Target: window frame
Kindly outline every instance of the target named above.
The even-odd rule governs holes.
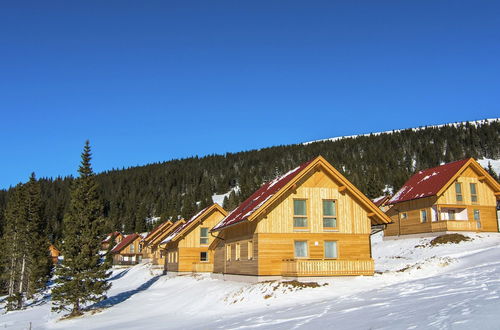
[[[209,228],[207,227],[200,227],[200,245],[204,246],[209,245]],[[206,235],[208,236],[202,236],[202,230],[205,229],[206,229]],[[203,243],[202,240],[203,240],[206,239],[206,243]]]
[[[208,251],[201,251],[200,254],[200,262],[209,262],[209,256]],[[203,260],[202,255],[205,254],[206,258],[205,259],[207,260]]]
[[[455,182],[455,192],[456,202],[458,203],[462,203],[464,202],[463,197],[463,193],[462,186],[461,182]],[[457,191],[457,187],[459,188]],[[460,195],[460,199],[459,197]]]
[[[235,260],[238,261],[241,259],[241,248],[240,243],[235,243]]]
[[[428,214],[427,209],[421,209],[420,212],[420,222],[423,223],[427,223],[428,219]],[[425,213],[425,217],[423,216]]]
[[[294,240],[294,259],[308,259],[309,257],[309,245],[307,240]],[[297,256],[296,251],[297,253],[296,246],[297,243],[305,243],[306,251],[306,256]]]
[[[471,202],[473,204],[478,204],[477,184],[478,183],[473,182],[469,183]],[[473,189],[474,190],[474,194],[473,191]],[[474,186],[474,189],[473,188]]]
[[[323,241],[323,255],[324,259],[333,260],[338,259],[339,257],[338,241],[334,240]],[[326,254],[326,249],[327,243],[335,243],[335,257],[327,257]]]
[[[293,226],[294,230],[306,230],[309,228],[308,215],[308,203],[306,198],[294,198],[293,201],[293,207],[292,211],[293,217],[292,215],[293,222]],[[304,201],[305,203],[305,215],[296,215],[295,212],[295,202],[298,201]],[[295,223],[295,219],[297,218],[301,218],[305,219],[305,226],[296,226]]]
[[[249,260],[253,260],[253,241],[248,241],[247,244],[247,259]]]
[[[407,212],[400,212],[399,215],[400,220],[406,220],[408,219],[408,215]]]
[[[328,231],[334,231],[338,230],[338,210],[337,208],[338,204],[336,199],[322,199],[322,222],[323,230]],[[334,206],[334,216],[324,214],[324,203],[326,202],[333,202]],[[328,219],[334,219],[335,225],[334,227],[326,227],[325,224],[325,218]]]

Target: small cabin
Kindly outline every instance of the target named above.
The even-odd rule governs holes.
[[[123,235],[119,232],[115,231],[107,235],[105,239],[101,242],[101,247],[99,248],[103,251],[106,251],[111,247],[115,246],[116,244],[120,243],[123,238]]]
[[[160,248],[160,243],[171,234],[185,223],[185,219],[180,219],[175,222],[169,220],[161,224],[150,233],[146,237],[142,242],[143,248],[143,256],[146,260],[144,261],[150,261],[152,265],[164,267],[165,263],[165,253],[164,249]]]
[[[60,255],[60,252],[52,243],[49,247],[49,251],[52,262],[55,266],[58,262],[58,259]]]
[[[133,265],[141,263],[142,259],[142,245],[141,247],[142,236],[136,233],[132,233],[134,234],[124,235],[123,239],[110,251],[113,256],[113,265]]]
[[[214,256],[214,277],[241,280],[257,281],[269,279],[319,276],[374,275],[374,262],[371,255],[371,225],[385,225],[391,220],[369,199],[323,158],[320,156],[265,184],[215,226],[212,231],[217,237],[210,246]]]
[[[392,198],[389,202],[392,206],[386,213],[393,222],[387,226],[384,232],[385,236],[394,236],[414,234],[470,231],[471,232],[499,232],[496,210],[496,206],[500,197],[500,184],[472,158],[468,158],[417,172],[412,176]]]
[[[203,209],[174,231],[161,243],[160,247],[164,249],[166,257],[165,268],[167,274],[174,274],[192,272],[212,272],[213,268],[213,250],[209,250],[209,246],[215,238],[208,232],[228,214],[223,208],[217,204],[212,205]]]

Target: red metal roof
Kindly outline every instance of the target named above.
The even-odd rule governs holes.
[[[310,164],[314,160],[311,160],[299,166],[285,174],[270,181],[264,184],[246,200],[230,213],[219,223],[211,231],[217,231],[225,227],[244,221],[289,182],[295,178],[298,174]]]
[[[420,171],[412,176],[392,198],[389,202],[390,204],[394,204],[402,202],[436,195],[450,180],[469,160],[469,158],[467,159],[461,160],[449,163],[443,165]]]
[[[134,241],[137,238],[141,237],[139,234],[133,233],[134,234],[126,235],[121,242],[114,247],[111,251],[111,253],[118,253],[124,248]]]

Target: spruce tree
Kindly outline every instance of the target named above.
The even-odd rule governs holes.
[[[82,160],[78,171],[80,176],[74,181],[71,190],[71,197],[69,209],[64,218],[62,253],[64,257],[63,261],[56,269],[56,287],[52,290],[53,310],[58,311],[65,310],[70,312],[70,316],[81,315],[84,307],[90,303],[96,303],[106,299],[106,291],[111,287],[107,280],[110,274],[109,269],[109,264],[104,262],[99,253],[101,239],[101,228],[103,224],[102,213],[102,205],[98,193],[98,188],[91,165],[91,147],[87,140],[82,154]]]

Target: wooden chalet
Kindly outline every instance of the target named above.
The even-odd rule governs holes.
[[[207,207],[199,212],[181,226],[175,230],[162,242],[160,246],[165,252],[166,256],[165,269],[168,274],[173,274],[191,272],[213,272],[213,250],[209,250],[209,246],[215,238],[208,231],[221,221],[228,213],[217,204]]]
[[[392,205],[389,204],[389,200],[391,199],[391,196],[387,195],[383,195],[385,196],[381,196],[374,199],[372,199],[372,202],[384,212],[386,212]]]
[[[123,239],[110,251],[113,256],[113,265],[134,265],[142,262],[142,249],[141,242],[143,238],[140,234],[132,233],[134,234],[124,235]]]
[[[113,243],[114,241],[113,246],[119,243],[120,243],[124,236],[119,232],[115,231],[107,235],[105,239],[101,242],[101,246],[100,249],[104,251],[107,251],[110,247],[113,240]]]
[[[58,263],[58,259],[60,255],[60,251],[52,244],[50,244],[49,249],[50,257],[53,264],[55,265]]]
[[[374,262],[371,256],[370,236],[372,225],[388,224],[391,220],[362,193],[321,156],[316,158],[265,184],[215,226],[212,230],[218,237],[209,247],[214,250],[214,276],[252,281],[271,278],[352,275],[374,275]],[[250,275],[254,278],[245,278],[239,275]]]
[[[389,203],[393,205],[386,213],[391,218],[393,223],[388,225],[385,230],[385,236],[441,232],[471,231],[476,232],[499,232],[496,210],[497,201],[500,197],[500,184],[472,158],[468,158],[421,171],[413,175],[392,198]]]
[[[142,243],[143,247],[143,257],[149,261],[154,265],[164,267],[165,263],[165,250],[160,247],[160,243],[174,231],[180,227],[185,223],[185,219],[181,219],[174,222],[169,220],[161,224],[145,237]]]

